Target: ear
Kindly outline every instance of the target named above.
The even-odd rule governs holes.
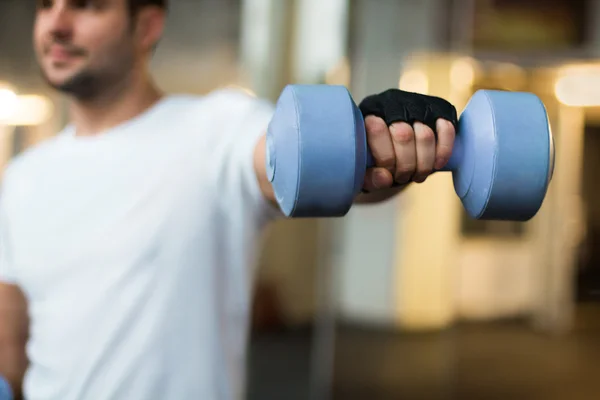
[[[165,11],[158,7],[145,7],[137,14],[136,29],[136,36],[141,47],[145,51],[152,51],[155,47],[163,35],[166,17]]]

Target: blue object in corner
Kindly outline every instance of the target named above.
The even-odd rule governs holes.
[[[2,376],[0,374],[0,400],[14,400],[14,399],[11,387],[7,380]]]

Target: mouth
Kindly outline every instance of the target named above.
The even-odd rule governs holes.
[[[77,50],[67,48],[67,47],[59,45],[53,45],[48,47],[46,51],[46,56],[50,58],[53,62],[64,63],[71,61],[77,58],[82,56],[82,52]]]

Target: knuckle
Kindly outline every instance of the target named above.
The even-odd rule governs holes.
[[[420,129],[419,130],[417,137],[420,141],[426,144],[431,144],[435,142],[435,136],[432,130],[428,127],[424,127]]]
[[[447,131],[446,132],[446,136],[447,134],[449,139],[454,140],[456,135],[456,132],[454,126],[449,122],[448,121],[449,127]]]
[[[437,129],[437,133],[440,138],[445,141],[452,142],[454,142],[456,134],[455,134],[454,130],[442,129]]]
[[[385,134],[387,130],[387,127],[385,123],[380,117],[370,116],[365,119],[365,126],[368,133],[372,135],[377,135],[377,136]]]
[[[413,130],[411,126],[407,124],[393,124],[390,130],[390,133],[394,141],[401,144],[406,144],[411,143],[414,139],[415,135]]]
[[[444,120],[444,122],[446,126],[447,131],[453,135],[455,134],[455,127],[453,123],[448,120]]]

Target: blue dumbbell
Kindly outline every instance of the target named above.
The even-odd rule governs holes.
[[[275,113],[267,132],[267,172],[274,189],[276,200],[287,217],[338,217],[346,215],[361,189],[366,169],[374,165],[367,144],[363,117],[348,90],[342,86],[320,85],[288,85],[278,99]],[[455,190],[468,214],[475,219],[524,221],[531,219],[539,210],[546,195],[554,166],[554,147],[546,109],[538,97],[530,93],[479,90],[474,94],[459,119],[453,155],[443,171],[451,171]]]

